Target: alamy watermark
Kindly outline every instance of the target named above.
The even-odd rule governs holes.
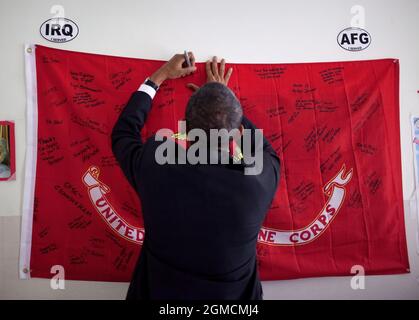
[[[363,266],[361,265],[353,265],[351,269],[351,274],[356,274],[351,278],[351,282],[350,284],[352,289],[355,290],[364,290],[365,288],[365,270]]]
[[[65,288],[65,270],[63,266],[61,265],[55,265],[51,267],[50,273],[55,275],[51,278],[50,283],[50,285],[51,289],[56,290],[61,289],[59,290],[64,290]]]
[[[351,27],[356,28],[365,28],[366,21],[365,20],[366,15],[366,11],[364,7],[361,5],[355,5],[351,7],[350,12],[353,15],[350,22]]]
[[[161,165],[168,164],[219,164],[240,163],[244,164],[244,175],[257,175],[261,173],[263,169],[263,146],[264,142],[263,133],[263,129],[234,129],[230,130],[224,129],[210,129],[209,133],[201,129],[196,128],[190,130],[186,133],[186,121],[178,121],[178,133],[175,134],[172,130],[166,128],[158,130],[155,136],[155,141],[162,141],[155,151],[155,159],[157,163]]]

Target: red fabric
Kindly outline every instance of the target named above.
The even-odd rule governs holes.
[[[409,272],[404,225],[399,124],[399,65],[396,59],[366,61],[288,64],[232,64],[234,71],[229,84],[240,100],[246,115],[261,129],[281,158],[281,181],[271,208],[267,216],[257,249],[261,276],[263,280],[338,275],[349,275],[352,265],[363,265],[367,274],[387,274]],[[53,265],[64,265],[66,279],[129,281],[140,250],[142,221],[140,202],[115,161],[110,147],[110,134],[114,123],[131,94],[163,62],[65,51],[37,46],[36,51],[38,106],[38,147],[31,260],[31,276],[51,278],[50,270]],[[147,138],[163,126],[177,132],[177,120],[183,118],[185,106],[191,93],[184,85],[188,82],[202,84],[205,80],[205,66],[200,63],[194,76],[165,82],[157,94],[143,132]],[[288,245],[273,245],[271,232],[304,229],[318,218],[331,193],[326,190],[326,184],[336,176],[344,165],[344,173],[351,172],[351,180],[342,186],[344,198],[339,208],[324,207],[331,212],[338,212],[323,231],[310,230],[301,235],[307,242]],[[93,177],[102,183],[96,189],[107,196],[96,205],[108,208],[107,217],[99,212],[89,194],[96,183],[94,179],[86,183],[85,177]],[[120,229],[110,226],[114,212],[122,219]],[[332,184],[332,189],[340,184]]]

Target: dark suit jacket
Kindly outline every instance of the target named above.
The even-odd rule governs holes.
[[[143,144],[140,134],[153,101],[147,93],[139,91],[133,94],[114,127],[112,134],[112,149],[125,175],[137,192],[141,199],[145,231],[145,238],[127,295],[128,299],[262,299],[262,289],[257,271],[256,246],[258,233],[275,193],[279,180],[279,159],[269,143],[264,138],[263,153],[263,172],[258,175],[243,175],[244,164],[197,164],[174,164],[158,165],[155,160],[155,149],[163,142],[150,138]],[[244,117],[243,124],[245,128],[254,128],[253,124]]]

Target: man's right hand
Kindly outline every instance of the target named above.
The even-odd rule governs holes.
[[[189,58],[191,63],[191,67],[182,67],[185,62],[185,56],[182,54],[176,54],[168,61],[163,65],[155,72],[150,76],[150,80],[159,86],[167,79],[175,79],[181,77],[187,76],[196,71],[194,54],[192,52],[188,52]]]
[[[219,64],[216,56],[214,56],[212,60],[213,61],[209,60],[206,62],[207,84],[209,82],[218,82],[223,84],[227,86],[233,70],[234,69],[230,67],[227,72],[226,74],[225,71],[225,59],[222,59],[220,63]],[[199,88],[200,87],[192,83],[187,83],[187,87],[196,92]]]

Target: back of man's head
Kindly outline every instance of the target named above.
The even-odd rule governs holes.
[[[185,115],[187,127],[187,131],[194,129],[201,129],[208,133],[210,129],[227,129],[228,131],[239,128],[241,124],[243,112],[240,103],[232,91],[226,86],[217,82],[209,82],[203,86],[192,95],[187,105]]]

